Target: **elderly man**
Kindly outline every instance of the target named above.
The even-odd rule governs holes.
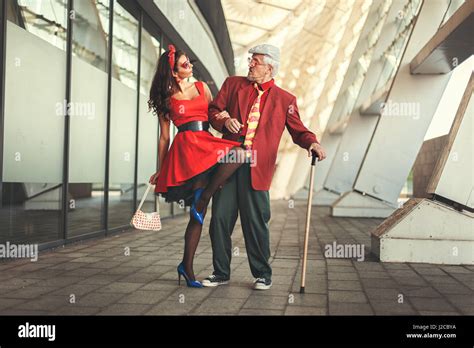
[[[307,150],[309,157],[314,150],[322,161],[326,156],[315,135],[304,126],[300,119],[295,96],[277,86],[273,79],[278,70],[280,53],[278,48],[267,43],[250,49],[248,77],[235,76],[227,78],[214,101],[209,105],[209,120],[212,126],[223,134],[223,138],[241,142],[251,156],[251,160],[241,166],[213,198],[210,234],[213,252],[214,273],[203,281],[203,286],[215,286],[227,284],[230,278],[230,265],[232,253],[231,235],[239,212],[244,236],[248,259],[252,275],[256,278],[254,288],[258,290],[265,290],[271,287],[272,269],[269,263],[270,253],[269,233],[270,207],[269,189],[274,172],[278,148],[284,128],[288,129],[294,143]]]

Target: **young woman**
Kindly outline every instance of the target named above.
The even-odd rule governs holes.
[[[188,287],[202,287],[201,283],[195,280],[193,269],[193,259],[200,237],[207,206],[212,196],[242,164],[244,157],[244,151],[240,143],[215,137],[208,130],[208,105],[212,98],[209,88],[203,81],[191,83],[186,80],[193,74],[193,66],[184,52],[180,50],[176,51],[173,45],[159,58],[157,70],[152,82],[148,105],[159,118],[160,126],[160,136],[158,148],[160,170],[150,177],[150,183],[155,184],[155,194],[164,196],[167,202],[183,202],[187,206],[191,206],[191,216],[185,232],[185,243],[183,260],[178,267],[178,279],[184,276]],[[179,129],[169,150],[170,134],[170,121]],[[234,161],[226,161],[228,155],[233,157]]]

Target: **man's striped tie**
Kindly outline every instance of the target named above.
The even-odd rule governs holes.
[[[255,83],[254,86],[257,89],[258,95],[254,103],[251,108],[247,121],[247,130],[244,142],[244,146],[247,151],[247,157],[251,157],[251,151],[253,140],[256,130],[258,126],[260,115],[260,104],[262,94],[265,92],[259,89],[257,83]]]

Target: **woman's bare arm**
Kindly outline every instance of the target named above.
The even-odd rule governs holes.
[[[158,144],[158,153],[159,167],[161,170],[163,163],[164,159],[166,156],[168,151],[170,140],[170,120],[167,120],[162,117],[159,117],[160,127],[160,136]]]

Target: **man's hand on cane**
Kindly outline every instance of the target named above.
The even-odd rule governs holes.
[[[311,151],[312,152],[313,151],[317,154],[318,160],[319,161],[321,161],[325,159],[326,157],[326,153],[324,149],[320,144],[316,143],[312,143],[308,150],[308,157],[311,157],[312,155]]]

